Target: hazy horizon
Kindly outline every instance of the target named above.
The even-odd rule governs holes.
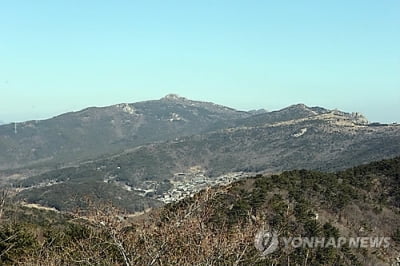
[[[242,110],[261,109],[276,110],[298,103],[364,114],[371,121],[388,123],[400,121],[400,19],[400,2],[395,0],[383,1],[341,1],[332,2],[308,1],[287,3],[260,1],[241,2],[235,1],[203,1],[196,3],[183,1],[134,3],[127,1],[57,1],[14,1],[1,4],[0,13],[0,107],[0,121],[8,122],[45,119],[70,111],[76,111],[92,106],[106,106],[121,103],[158,99],[171,92],[193,100],[208,101]]]

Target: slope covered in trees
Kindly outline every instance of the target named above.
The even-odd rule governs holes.
[[[26,208],[9,202],[4,205],[0,234],[0,260],[2,264],[66,264],[149,265],[192,264],[257,265],[273,264],[324,265],[383,265],[395,262],[400,250],[400,157],[377,162],[334,173],[300,170],[288,171],[279,175],[257,176],[236,182],[228,186],[211,188],[198,193],[194,197],[153,210],[140,216],[131,217],[111,207],[94,205],[84,213],[77,212],[65,214]],[[279,250],[263,257],[254,245],[254,237],[262,227],[276,232],[282,237],[329,237],[380,236],[391,237],[390,246],[385,248],[364,248],[330,247],[326,248],[288,247],[279,241]]]

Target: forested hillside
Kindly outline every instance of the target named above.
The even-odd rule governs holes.
[[[85,212],[61,213],[30,208],[8,201],[2,207],[0,259],[3,264],[76,264],[81,265],[101,263],[115,265],[227,264],[250,265],[281,264],[316,265],[388,265],[395,262],[400,250],[400,156],[393,159],[375,162],[334,173],[300,170],[287,171],[279,175],[260,175],[239,181],[227,186],[206,189],[192,197],[137,216],[129,216],[110,206],[92,204]],[[383,236],[391,238],[389,247],[373,248],[302,248],[287,247],[279,241],[279,250],[263,257],[254,245],[255,234],[262,228],[277,232],[279,236],[328,237]]]

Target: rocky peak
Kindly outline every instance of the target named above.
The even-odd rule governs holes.
[[[177,94],[168,94],[161,99],[162,100],[177,101],[187,101],[189,100],[185,98],[180,96]]]
[[[298,113],[309,113],[310,115],[314,115],[319,114],[313,110],[309,107],[304,104],[301,103],[299,104],[292,105],[281,110],[279,111],[282,111],[295,114]]]
[[[365,116],[358,112],[348,113],[341,111],[337,109],[333,109],[335,110],[331,110],[330,113],[336,116],[342,117],[344,119],[351,122],[351,123],[359,125],[367,125],[369,122]]]
[[[354,123],[361,124],[365,125],[369,123],[369,122],[365,116],[358,112],[354,112],[350,114],[350,118],[352,119]]]

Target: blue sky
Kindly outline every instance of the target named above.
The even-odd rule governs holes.
[[[90,106],[100,106],[160,98],[169,93],[175,93],[191,99],[211,101],[244,110],[262,108],[273,110],[297,103],[362,112],[371,120],[385,122],[400,121],[400,1],[339,0],[333,1],[204,1],[135,1],[19,0],[0,0],[0,119],[7,122],[46,118],[68,111],[77,110]]]

